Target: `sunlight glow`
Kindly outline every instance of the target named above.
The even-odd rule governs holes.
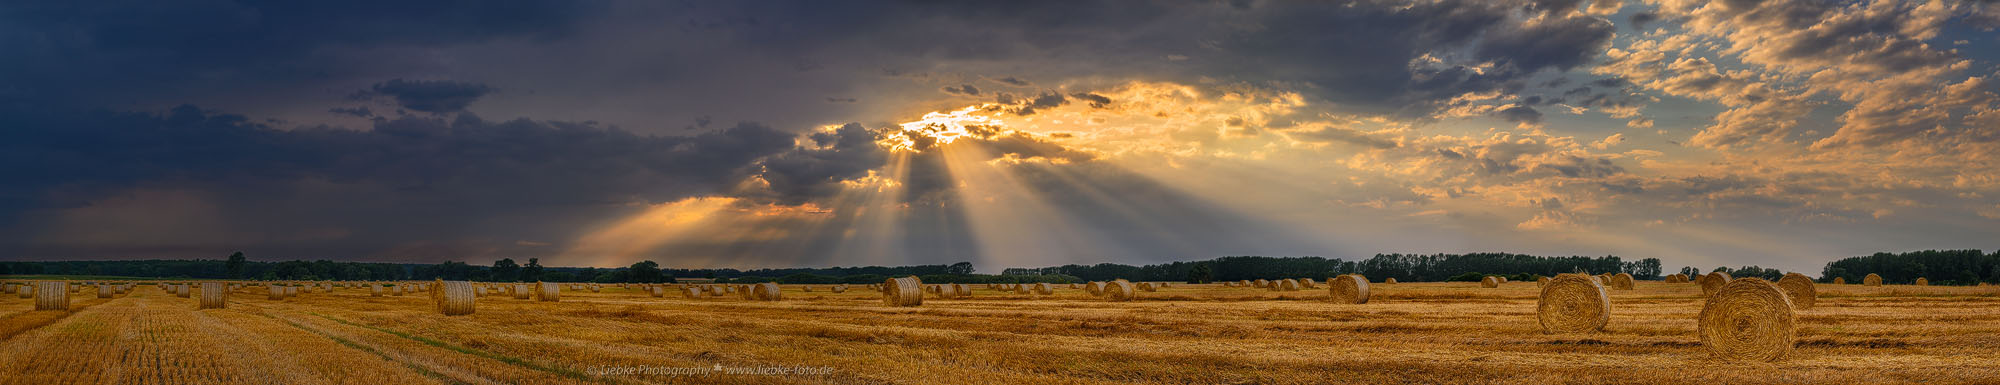
[[[900,131],[887,136],[878,143],[893,150],[919,152],[938,145],[949,144],[962,137],[971,136],[984,138],[989,137],[1002,130],[1002,122],[991,116],[983,114],[989,105],[984,104],[965,107],[956,111],[927,113],[920,120],[899,124]]]

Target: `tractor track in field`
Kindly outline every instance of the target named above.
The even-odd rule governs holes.
[[[129,294],[127,296],[105,299],[92,297],[81,301],[72,301],[70,310],[61,312],[51,311],[38,311],[32,310],[8,314],[0,319],[0,341],[7,341],[18,335],[43,327],[50,325],[97,305],[128,298]]]
[[[266,307],[246,303],[234,302],[232,307],[255,309],[247,313],[264,317],[306,332],[328,339],[348,348],[375,356],[384,360],[397,363],[430,378],[457,385],[488,384],[502,384],[502,381],[450,370],[440,371],[426,365],[421,364],[401,354],[393,354],[384,351],[382,347],[339,334],[302,324],[296,320],[276,315]]]
[[[334,317],[308,312],[303,315],[259,305],[243,304],[247,308],[257,309],[254,313],[333,340],[343,345],[403,364],[433,377],[460,384],[501,384],[517,382],[512,378],[495,378],[462,370],[453,366],[420,362],[410,356],[415,353],[368,340],[368,337],[354,333],[378,333],[379,337],[405,340],[425,347],[453,353],[485,362],[499,362],[507,366],[569,381],[589,383],[616,384],[648,384],[644,382],[626,379],[594,377],[575,370],[548,366],[524,359],[452,344],[446,342],[394,330],[366,325]],[[318,325],[310,321],[313,316],[332,324]],[[333,330],[337,327],[346,327],[349,331]]]

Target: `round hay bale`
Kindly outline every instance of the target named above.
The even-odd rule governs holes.
[[[1158,285],[1150,282],[1140,282],[1135,284],[1136,289],[1143,292],[1154,292],[1158,290]],[[1272,290],[1276,290],[1281,286],[1275,280],[1271,286]]]
[[[778,301],[782,300],[782,294],[781,287],[777,284],[773,282],[767,282],[753,285],[750,291],[753,293],[753,299],[760,301]]]
[[[383,292],[383,285],[370,284],[368,286],[370,290],[370,295],[373,297],[378,297],[382,296]]]
[[[844,285],[837,285],[830,288],[829,291],[833,293],[844,293],[848,288],[848,286],[843,284]]]
[[[1871,273],[1863,278],[1863,285],[1868,286],[1880,286],[1883,284],[1882,279],[1879,275],[1874,273]]]
[[[1496,276],[1487,276],[1481,279],[1481,286],[1484,288],[1497,288],[1501,282]]]
[[[1732,280],[1729,274],[1723,272],[1717,271],[1702,276],[1698,281],[1702,288],[1705,296],[1712,295],[1724,285]]]
[[[1919,277],[1913,282],[1917,286],[1928,286],[1929,282],[1927,278]]]
[[[201,294],[198,309],[223,309],[226,305],[227,290],[224,283],[218,282],[205,282],[201,284]]]
[[[968,284],[952,284],[955,288],[955,292],[958,298],[971,298],[973,295],[973,287]]]
[[[69,301],[70,285],[65,281],[46,281],[35,283],[34,292],[36,311],[68,311],[70,305]]]
[[[1620,290],[1633,290],[1635,285],[1634,277],[1628,273],[1619,273],[1612,276],[1612,288]]]
[[[465,281],[440,281],[435,284],[437,288],[432,296],[436,307],[443,315],[452,316],[473,314],[476,309],[476,293],[471,282]]]
[[[1498,282],[1503,284],[1509,282],[1508,278],[1504,276],[1495,276],[1496,279],[1497,277]]]
[[[281,301],[285,299],[284,291],[283,287],[275,285],[267,287],[268,294],[266,299],[276,301]]]
[[[702,291],[699,287],[693,286],[688,286],[681,289],[684,298],[694,299],[701,297]]]
[[[21,285],[17,290],[19,298],[25,299],[30,298],[34,298],[34,286],[28,285]]]
[[[1799,309],[1810,309],[1816,304],[1816,287],[1814,282],[1807,276],[1797,273],[1788,273],[1777,282],[1778,286],[1785,291],[1792,305]]]
[[[284,290],[283,296],[287,298],[296,297],[299,293],[299,286],[286,286]]]
[[[1832,282],[1833,284],[1842,285],[1847,284],[1846,280],[1842,277],[1835,277]]]
[[[1303,278],[1298,280],[1299,286],[1303,289],[1317,289],[1317,283],[1313,279],[1307,278]]]
[[[1271,282],[1267,280],[1263,279],[1259,279],[1254,282],[1254,286],[1257,288],[1267,288],[1270,286]]]
[[[1537,316],[1545,334],[1593,332],[1602,330],[1608,323],[1612,305],[1603,285],[1596,280],[1582,274],[1561,274],[1545,282],[1539,295]]]
[[[509,286],[509,292],[513,299],[524,300],[532,300],[534,295],[534,288],[533,284],[523,283],[516,283]]]
[[[547,302],[560,302],[561,294],[561,288],[560,284],[546,283],[537,282],[538,290],[535,291],[536,301]]]
[[[175,285],[175,296],[182,298],[191,298],[191,292],[190,285],[184,283],[182,284]]]
[[[1703,343],[1714,356],[1727,360],[1746,361],[1775,361],[1793,349],[1795,336],[1795,316],[1788,295],[1776,285],[1758,278],[1741,278],[1729,281],[1709,296],[1698,318],[1698,332]]]
[[[808,285],[802,285],[802,291],[805,292],[813,292],[813,290],[812,286]]]
[[[1046,283],[1038,283],[1033,286],[1032,291],[1038,295],[1049,295],[1053,294],[1054,288],[1052,284]]]
[[[113,286],[100,285],[96,287],[97,298],[113,298],[114,293]]]
[[[714,297],[719,297],[724,295],[729,292],[729,288],[719,285],[712,285],[707,288],[709,296]]]
[[[1100,296],[1104,294],[1107,283],[1102,281],[1095,281],[1087,283],[1086,287],[1086,291],[1093,296]]]
[[[1136,285],[1126,280],[1118,279],[1105,284],[1103,289],[1104,295],[1109,301],[1129,301],[1137,297]]]
[[[1368,281],[1364,276],[1357,274],[1339,275],[1328,283],[1330,299],[1336,303],[1349,304],[1365,304],[1370,296]]]
[[[899,278],[888,278],[882,285],[882,292],[885,305],[890,306],[921,306],[924,295],[921,291],[922,283],[918,277],[912,276]]]
[[[665,290],[664,286],[650,286],[647,290],[651,297],[660,298],[664,298]]]
[[[1399,282],[1394,278],[1385,278],[1383,282],[1385,284],[1395,284]]]
[[[1297,280],[1291,279],[1286,279],[1278,282],[1272,288],[1277,291],[1296,291],[1301,290],[1301,285]]]

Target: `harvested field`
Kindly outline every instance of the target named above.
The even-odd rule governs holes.
[[[33,311],[33,299],[0,299],[0,384],[103,383],[287,383],[291,384],[684,383],[1484,383],[1488,382],[1645,383],[1692,380],[1731,383],[1862,382],[1992,382],[2000,375],[1991,347],[2000,345],[2000,287],[1819,285],[1818,305],[1797,312],[1797,346],[1777,363],[1730,362],[1712,358],[1695,332],[1704,297],[1699,285],[1640,281],[1633,290],[1609,291],[1614,310],[1602,333],[1545,335],[1536,317],[1538,290],[1534,282],[1509,282],[1490,290],[1477,283],[1406,283],[1374,286],[1367,304],[1332,304],[1327,290],[1281,291],[1213,285],[1172,285],[1121,303],[1064,287],[1047,296],[975,287],[970,298],[926,298],[919,307],[886,307],[879,292],[853,289],[841,294],[784,285],[781,301],[742,300],[737,296],[653,297],[638,286],[563,293],[561,302],[482,297],[474,314],[445,317],[422,295],[376,297],[360,286],[269,301],[259,287],[238,288],[223,309],[197,310],[196,302],[144,284],[116,299],[74,298],[71,312]]]

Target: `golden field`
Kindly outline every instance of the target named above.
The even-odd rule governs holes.
[[[2000,287],[1819,285],[1818,306],[1798,312],[1797,348],[1777,363],[1726,362],[1710,358],[1695,333],[1703,295],[1698,285],[1639,282],[1635,290],[1611,290],[1613,312],[1607,332],[1545,336],[1536,322],[1536,283],[1514,282],[1487,289],[1476,283],[1373,284],[1367,304],[1329,304],[1325,287],[1285,292],[1211,285],[1175,285],[1128,302],[1108,302],[1066,286],[1048,297],[1006,293],[979,286],[971,299],[926,299],[921,307],[884,307],[880,294],[858,284],[842,295],[787,285],[781,302],[748,301],[733,295],[685,299],[676,291],[657,299],[635,289],[563,290],[561,302],[538,302],[497,294],[478,298],[476,314],[446,317],[438,313],[427,293],[371,297],[365,287],[310,293],[282,301],[267,300],[262,286],[232,291],[226,309],[196,310],[197,298],[180,298],[148,284],[110,300],[72,293],[72,311],[34,311],[33,299],[0,297],[0,384],[566,384],[739,383],[743,384],[1316,383],[1993,383],[2000,382]]]

